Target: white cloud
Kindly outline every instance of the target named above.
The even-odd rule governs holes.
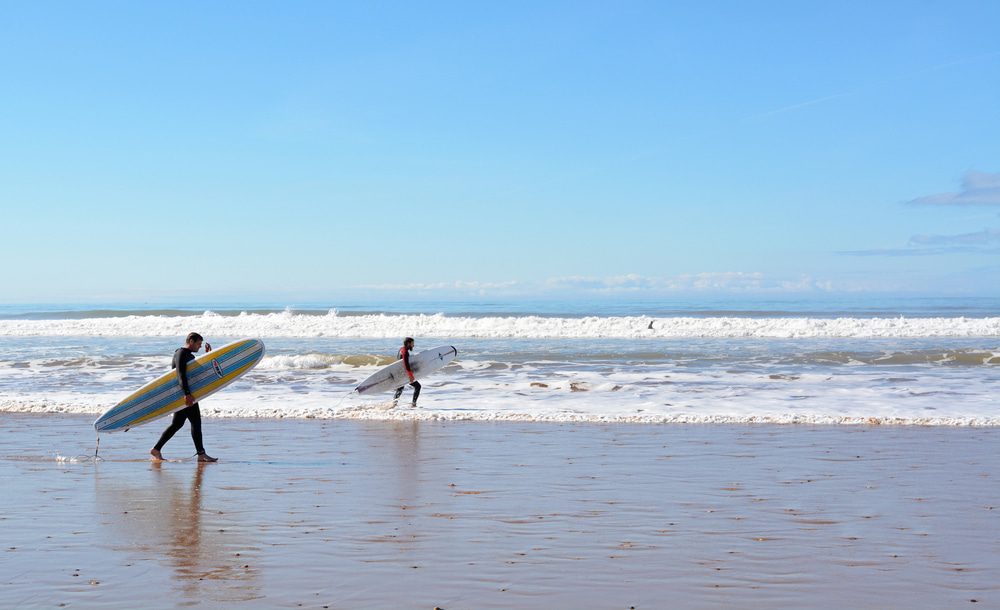
[[[976,254],[987,254],[991,255],[1000,254],[1000,248],[982,248],[970,246],[943,246],[945,247],[907,248],[887,248],[864,250],[842,251],[837,254],[852,256],[880,256],[893,257],[926,256],[967,253]]]
[[[963,178],[961,191],[952,193],[943,193],[916,198],[907,203],[913,205],[954,206],[1000,206],[1000,173],[968,171]]]
[[[832,289],[829,282],[816,281],[806,275],[794,279],[782,278],[771,278],[760,272],[707,272],[695,274],[684,274],[667,277],[650,277],[633,274],[609,277],[575,276],[551,278],[544,283],[547,288],[554,291],[575,291],[602,294],[649,292],[666,293],[707,292],[782,292],[823,291]]]
[[[910,238],[905,247],[878,248],[837,252],[841,255],[875,257],[901,257],[930,256],[956,254],[984,254],[991,255],[1000,254],[1000,230],[987,228],[981,231],[950,235],[928,234],[915,235]],[[948,207],[971,206],[1000,206],[1000,173],[969,171],[963,176],[960,192],[942,193],[921,197],[908,201],[909,205]]]
[[[636,274],[623,275],[607,277],[573,276],[550,278],[543,283],[546,288],[554,290],[575,290],[605,292],[632,292],[657,288],[657,279],[640,276]]]
[[[503,291],[515,289],[521,285],[518,281],[495,282],[459,281],[449,282],[439,282],[423,283],[419,282],[407,283],[390,283],[361,285],[356,288],[368,290],[396,292],[425,292],[446,291],[476,293],[482,293],[488,291]]]
[[[965,253],[980,254],[1000,254],[1000,250],[997,246],[1000,242],[1000,230],[992,229],[985,229],[981,231],[954,235],[916,235],[911,237],[906,247],[900,248],[882,248],[839,252],[839,254],[853,256],[874,256],[897,257],[927,256]]]
[[[778,293],[824,292],[835,289],[830,281],[819,281],[805,275],[796,277],[771,277],[759,272],[710,272],[661,277],[630,274],[611,276],[588,276],[578,275],[549,278],[538,282],[524,281],[489,282],[472,281],[392,283],[362,285],[355,288],[383,292],[449,295],[506,296],[539,296],[563,294],[574,294],[595,296],[676,294],[693,293],[748,293],[755,292]]]
[[[914,246],[942,246],[961,245],[965,246],[972,245],[986,245],[1000,242],[1000,230],[990,229],[984,229],[983,231],[954,235],[918,235],[911,237],[909,245]]]

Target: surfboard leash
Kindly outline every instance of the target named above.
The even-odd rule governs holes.
[[[343,394],[340,399],[334,407],[334,411],[340,410],[340,407],[346,399],[358,391],[354,389]]]
[[[98,455],[99,451],[99,445],[100,437],[98,433],[97,442],[93,455],[87,454],[81,454],[74,456],[68,456],[66,457],[58,455],[56,457],[57,461],[63,462],[80,463],[86,463],[91,462],[95,463],[103,461],[105,460]]]

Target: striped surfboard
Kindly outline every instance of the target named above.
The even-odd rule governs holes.
[[[156,420],[185,407],[184,397],[175,371],[170,371],[145,385],[108,410],[95,421],[94,426],[98,433],[122,431]],[[201,400],[228,385],[250,370],[262,360],[265,350],[263,342],[257,339],[245,339],[220,347],[189,362],[187,368],[189,387],[196,400]]]

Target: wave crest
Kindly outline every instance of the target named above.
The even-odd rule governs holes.
[[[351,355],[338,355],[318,353],[296,355],[279,355],[266,357],[257,368],[269,370],[315,370],[326,369],[341,366],[355,367],[372,366],[384,366],[393,362],[395,358],[389,356],[365,354]]]
[[[810,318],[674,317],[656,318],[635,316],[611,317],[560,317],[526,316],[489,317],[449,316],[440,313],[412,315],[369,314],[356,316],[340,316],[332,309],[326,316],[306,315],[287,311],[272,313],[242,313],[237,316],[223,316],[210,312],[187,316],[138,315],[80,319],[0,320],[0,336],[122,336],[141,337],[182,336],[194,329],[203,334],[237,337],[350,338],[395,338],[409,336],[495,339],[608,338],[628,339],[657,338],[914,338],[937,337],[1000,337],[1000,317],[973,318],[959,317],[912,318]]]

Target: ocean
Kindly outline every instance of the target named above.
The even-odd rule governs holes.
[[[199,331],[215,348],[237,339],[255,337],[264,340],[268,355],[254,371],[201,404],[205,416],[434,420],[669,423],[787,423],[1000,426],[997,373],[1000,369],[1000,301],[993,299],[856,299],[815,301],[728,299],[675,301],[603,300],[598,302],[560,301],[362,303],[289,305],[270,303],[209,304],[196,307],[158,304],[68,305],[0,305],[0,412],[100,414],[146,382],[168,371],[172,354],[189,331]],[[455,345],[459,358],[424,381],[418,409],[391,406],[390,397],[361,397],[350,392],[358,382],[392,360],[404,336],[416,338],[416,349]],[[405,390],[401,404],[408,404],[410,388]]]

